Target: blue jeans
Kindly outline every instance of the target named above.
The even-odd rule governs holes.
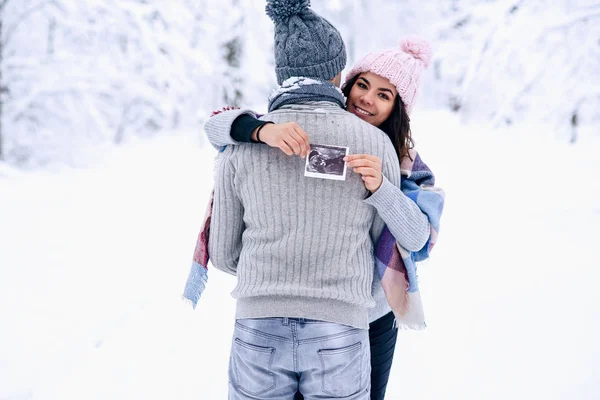
[[[398,330],[394,325],[394,314],[391,312],[373,322],[369,326],[370,351],[371,355],[371,400],[384,400],[391,369],[398,332]],[[304,400],[303,396],[297,392],[295,400]]]
[[[368,331],[334,323],[297,318],[261,318],[257,319],[241,319],[236,321],[229,365],[229,399],[292,400],[297,392],[301,392],[306,400],[327,399],[368,400],[370,396],[370,356]]]

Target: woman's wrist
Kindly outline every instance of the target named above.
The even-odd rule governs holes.
[[[254,114],[249,113],[245,113],[238,116],[233,122],[231,126],[230,137],[237,142],[242,143],[250,143],[255,142],[252,137],[253,132],[255,134],[258,128],[266,122],[257,119]]]
[[[251,135],[251,139],[256,143],[265,143],[260,137],[261,130],[267,125],[269,124],[273,124],[273,122],[268,121],[263,124],[255,129],[252,133]]]
[[[259,143],[257,138],[257,134],[258,130],[263,126],[261,125],[253,129],[252,133],[251,131],[250,139],[252,143]]]

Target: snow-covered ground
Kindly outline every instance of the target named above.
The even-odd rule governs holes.
[[[235,280],[215,270],[210,275],[208,287],[195,312],[179,300],[212,181],[213,152],[187,135],[181,135],[123,146],[101,165],[86,169],[23,173],[0,165],[0,399],[93,399],[225,399],[227,391],[227,366],[233,321],[234,302],[229,295]],[[482,128],[461,126],[453,117],[442,113],[416,114],[413,127],[420,152],[447,193],[440,239],[431,260],[421,267],[420,277],[429,328],[424,332],[400,332],[388,393],[388,399],[600,399],[600,291],[600,256],[596,248],[600,221],[600,143],[571,146],[519,131],[489,132]]]

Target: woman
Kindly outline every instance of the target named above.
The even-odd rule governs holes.
[[[422,71],[429,65],[431,54],[429,46],[426,42],[413,38],[407,38],[401,42],[400,48],[369,54],[359,61],[349,72],[342,90],[347,99],[346,106],[347,110],[366,122],[378,127],[387,134],[394,146],[399,159],[412,161],[417,153],[409,151],[413,148],[409,116],[412,110],[418,89]],[[304,130],[295,123],[277,124],[258,120],[253,114],[246,113],[236,116],[231,126],[225,126],[223,131],[206,131],[212,144],[218,147],[239,142],[265,143],[272,147],[277,147],[289,155],[296,154],[306,158],[310,151],[308,136]],[[371,352],[371,399],[384,399],[397,336],[394,313],[384,304],[373,312],[369,332]],[[365,154],[355,154],[345,157],[348,167],[362,176],[366,188],[372,193],[378,191],[383,182],[382,161],[377,157]],[[239,112],[234,110],[229,112],[234,114]]]

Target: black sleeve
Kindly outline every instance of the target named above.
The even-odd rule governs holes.
[[[255,116],[248,114],[242,114],[234,120],[232,125],[230,134],[233,139],[239,142],[252,142],[251,137],[253,130],[270,122],[262,121],[258,120]]]

